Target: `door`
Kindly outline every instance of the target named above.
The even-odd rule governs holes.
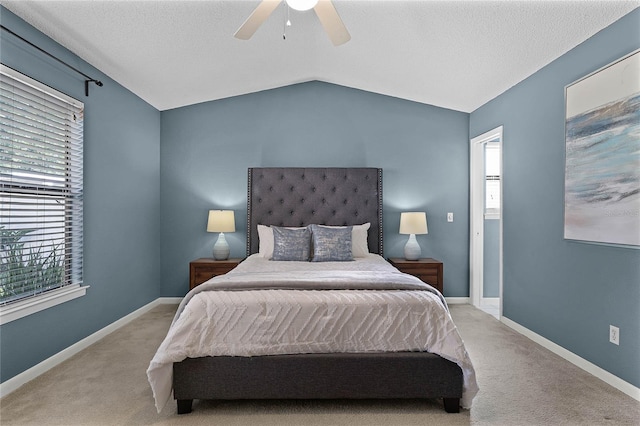
[[[470,140],[470,210],[470,296],[471,304],[499,318],[502,313],[502,185],[503,181],[502,170],[502,126],[492,130]],[[490,245],[495,241],[495,246]]]

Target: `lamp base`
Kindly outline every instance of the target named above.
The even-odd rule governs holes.
[[[230,252],[230,248],[223,233],[220,234],[213,248],[213,256],[215,260],[225,260],[229,258]]]
[[[404,255],[406,260],[416,260],[420,259],[421,255],[421,249],[414,234],[410,234],[410,236],[404,248]]]

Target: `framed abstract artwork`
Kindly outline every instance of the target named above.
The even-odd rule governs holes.
[[[640,247],[640,49],[565,87],[565,173],[564,196],[564,239],[636,247]]]

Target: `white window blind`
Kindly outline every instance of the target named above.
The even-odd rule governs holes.
[[[83,122],[84,104],[9,68],[0,64],[0,299],[1,306],[55,289],[82,284],[83,246]]]

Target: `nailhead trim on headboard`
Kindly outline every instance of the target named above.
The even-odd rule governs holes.
[[[353,225],[371,222],[368,239],[370,252],[383,254],[382,228],[382,169],[378,168],[248,168],[247,213],[247,255],[257,252],[259,244],[257,232],[257,224],[281,226],[305,226],[309,224],[341,225]]]

